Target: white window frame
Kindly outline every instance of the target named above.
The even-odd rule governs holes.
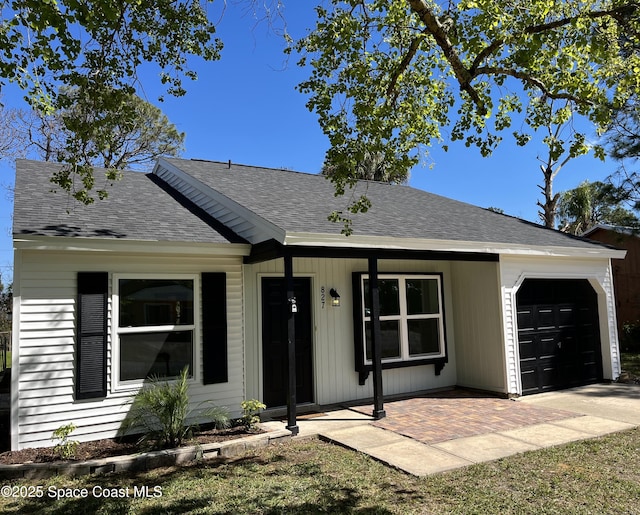
[[[441,274],[422,274],[418,273],[396,274],[378,274],[378,280],[389,279],[398,281],[399,307],[399,314],[380,316],[380,321],[399,321],[400,345],[400,357],[382,359],[382,363],[394,363],[416,361],[435,358],[446,358],[446,352],[444,318],[444,303]],[[408,311],[406,291],[406,279],[425,279],[437,281],[438,307],[438,314],[419,314],[409,315]],[[439,352],[410,355],[409,350],[408,320],[419,320],[422,319],[438,319]],[[360,283],[362,314],[362,349],[365,365],[372,365],[372,360],[366,358],[366,323],[371,321],[371,317],[366,315],[365,280],[369,279],[369,274],[361,274]]]
[[[132,334],[144,332],[192,331],[192,375],[189,379],[189,384],[194,384],[200,381],[201,355],[201,339],[200,335],[201,319],[201,287],[199,274],[172,274],[126,273],[126,274],[113,274],[113,283],[112,308],[113,312],[111,362],[111,377],[112,391],[116,392],[123,391],[136,390],[143,386],[145,379],[120,381],[120,334]],[[119,282],[123,279],[156,280],[193,280],[193,323],[184,325],[139,326],[133,327],[119,327],[120,312],[119,295]]]

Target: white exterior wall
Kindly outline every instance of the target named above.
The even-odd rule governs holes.
[[[521,395],[522,391],[520,375],[516,298],[516,294],[524,279],[529,278],[588,279],[597,294],[603,369],[603,375],[605,379],[615,380],[620,374],[620,361],[612,273],[610,260],[606,258],[577,258],[500,256],[500,273],[502,289],[501,295],[504,308],[503,314],[504,320],[507,390],[509,394]]]
[[[451,266],[453,289],[454,320],[456,332],[456,349],[457,385],[502,393],[506,393],[505,359],[503,338],[499,280],[499,268],[497,262],[453,262]]]
[[[109,272],[110,294],[112,294],[114,274],[198,274],[202,272],[226,272],[227,289],[228,361],[228,383],[208,385],[192,382],[189,390],[193,408],[205,399],[230,408],[234,416],[240,416],[240,403],[244,398],[243,345],[242,257],[162,256],[104,252],[80,252],[17,250],[15,254],[16,283],[14,307],[19,330],[15,331],[12,378],[12,449],[52,445],[51,434],[57,428],[72,421],[77,427],[71,438],[80,441],[114,437],[126,413],[125,402],[131,399],[132,392],[112,392],[112,372],[111,295],[109,303],[107,398],[74,401],[76,290],[77,271]],[[201,365],[202,342],[196,342]]]
[[[367,272],[367,260],[293,258],[294,275],[310,277],[312,291],[314,396],[316,404],[324,405],[373,397],[372,374],[363,386],[358,385],[358,374],[355,369],[353,334],[352,272]],[[449,362],[445,366],[440,376],[435,376],[434,365],[389,369],[383,371],[383,395],[399,394],[452,386],[456,384],[456,347],[454,329],[450,263],[442,261],[424,261],[380,260],[378,264],[379,272],[442,272]],[[247,397],[262,399],[262,377],[260,283],[263,276],[283,276],[283,260],[279,259],[245,267],[245,295],[246,301],[245,332],[247,383]],[[341,307],[330,306],[329,288],[334,288],[340,293]],[[324,285],[326,293],[326,301],[324,309],[321,304],[321,289]]]

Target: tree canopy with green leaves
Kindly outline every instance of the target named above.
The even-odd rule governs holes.
[[[609,183],[584,181],[577,187],[561,194],[558,204],[558,212],[560,219],[560,230],[579,235],[598,224],[603,224],[636,229],[640,228],[640,221],[634,213],[625,207],[626,193]]]
[[[119,123],[118,114],[124,98],[132,96],[138,83],[138,70],[144,63],[152,63],[158,67],[161,82],[169,95],[182,96],[185,92],[183,78],[196,79],[196,72],[190,68],[188,58],[195,55],[209,61],[219,59],[222,44],[215,36],[215,26],[209,18],[208,5],[214,0],[122,0],[115,2],[108,0],[0,0],[2,19],[0,27],[0,84],[15,83],[24,91],[25,98],[32,108],[46,115],[75,108],[82,103],[81,110],[100,114],[92,120],[105,134]],[[86,146],[92,137],[79,127],[78,136],[67,148],[70,173],[77,173],[89,187],[92,183],[92,169],[83,165],[78,149]],[[88,194],[81,199],[90,202],[93,198]],[[92,144],[105,145],[102,140]]]
[[[521,145],[527,144],[533,131],[548,124],[548,100],[560,100],[570,104],[571,114],[581,116],[597,127],[605,126],[614,110],[640,89],[640,57],[626,49],[637,41],[640,27],[638,0],[463,0],[440,3],[430,0],[333,0],[316,8],[318,20],[315,29],[295,46],[301,54],[300,64],[311,68],[310,77],[298,87],[309,96],[308,107],[318,115],[320,125],[332,144],[326,161],[339,166],[343,173],[331,175],[339,190],[357,178],[350,172],[366,153],[383,154],[389,167],[400,171],[409,169],[426,156],[428,146],[435,142],[463,140],[467,146],[477,146],[484,156],[490,154],[508,129]],[[579,133],[569,141],[553,142],[560,153],[586,139]],[[525,122],[512,128],[514,113],[522,113]]]

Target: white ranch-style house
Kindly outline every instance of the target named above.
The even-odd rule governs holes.
[[[326,216],[347,201],[334,196],[333,186],[324,176],[219,162],[162,158],[150,174],[127,172],[110,188],[108,198],[85,207],[75,203],[65,192],[53,193],[49,178],[59,165],[25,160],[17,161],[14,225],[14,329],[11,404],[11,448],[50,446],[53,430],[72,421],[77,427],[72,437],[80,441],[117,436],[128,402],[150,375],[171,378],[188,365],[193,407],[207,399],[229,408],[238,416],[242,399],[259,398],[270,408],[287,407],[288,426],[295,434],[297,409],[302,405],[321,406],[373,399],[375,417],[384,417],[384,397],[459,386],[517,396],[614,379],[621,373],[610,259],[624,257],[624,251],[550,230],[522,220],[404,186],[362,181],[355,188],[373,201],[370,211],[353,217],[353,235],[345,236]]]

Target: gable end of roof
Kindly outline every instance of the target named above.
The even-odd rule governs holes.
[[[238,236],[252,244],[271,239],[281,242],[285,239],[285,231],[281,228],[261,217],[244,206],[236,202],[184,172],[165,159],[160,158],[153,171],[153,175],[165,183],[167,187],[176,191]]]

